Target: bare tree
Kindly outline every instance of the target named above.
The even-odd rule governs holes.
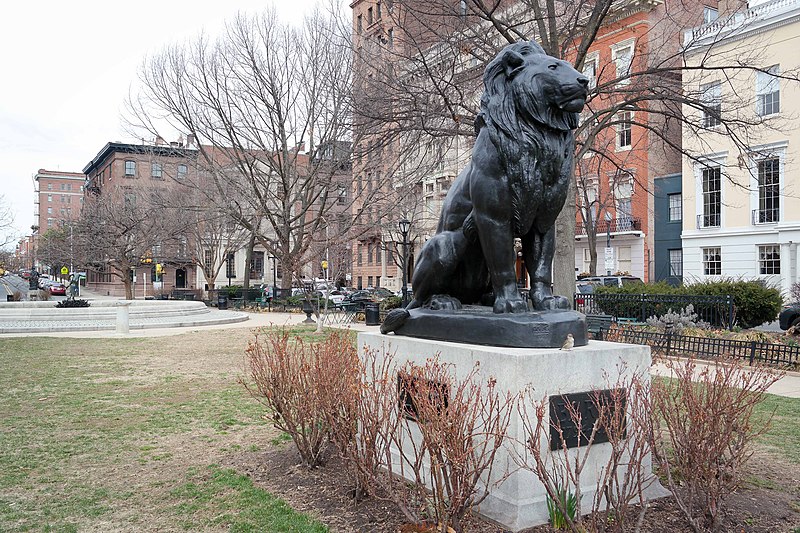
[[[133,289],[132,270],[138,266],[149,256],[182,256],[176,250],[186,245],[182,240],[182,228],[174,223],[168,211],[153,209],[162,202],[157,199],[158,191],[129,188],[109,188],[100,194],[87,195],[80,219],[76,222],[75,235],[76,255],[84,265],[91,265],[100,270],[119,278],[124,284],[126,299],[133,299]]]
[[[282,25],[272,11],[256,17],[238,16],[216,41],[202,36],[186,46],[174,46],[147,60],[140,70],[141,92],[129,101],[130,123],[156,133],[165,122],[199,140],[198,168],[204,176],[203,186],[213,193],[206,197],[253,235],[260,244],[281,262],[283,288],[290,288],[293,275],[299,277],[313,245],[327,229],[330,242],[342,239],[366,216],[366,209],[382,194],[377,187],[359,192],[362,207],[354,208],[350,180],[352,99],[350,33],[341,22],[341,13],[324,14],[318,10],[298,28]],[[323,222],[337,213],[346,213],[336,225]]]
[[[16,233],[14,230],[14,214],[12,208],[7,202],[4,196],[0,194],[0,248],[1,248],[15,241],[17,237]]]
[[[721,73],[763,70],[757,50],[737,51],[737,57],[724,57],[711,47],[691,65],[687,60],[683,29],[702,25],[703,5],[686,0],[667,4],[619,0],[510,0],[427,1],[395,0],[384,12],[380,29],[364,28],[355,71],[364,91],[359,104],[360,125],[365,131],[379,132],[384,143],[397,143],[397,151],[416,150],[439,139],[471,138],[478,109],[483,66],[506,45],[520,40],[537,40],[551,56],[569,60],[593,78],[590,97],[577,133],[578,188],[569,197],[556,226],[557,238],[555,289],[561,295],[574,292],[576,197],[580,197],[581,219],[592,244],[596,243],[598,226],[592,216],[609,213],[619,219],[620,209],[615,193],[628,182],[649,195],[652,177],[680,171],[681,157],[700,162],[700,154],[691,152],[681,143],[684,132],[699,137],[713,130],[729,136],[742,155],[753,145],[753,126],[779,127],[750,112],[753,103],[732,95],[721,104],[700,90],[686,90],[685,80]],[[593,54],[633,14],[646,21],[633,32],[631,53],[603,63],[595,60]],[[634,127],[637,133],[631,144],[652,154],[637,172],[630,172],[636,150],[616,150],[617,135]],[[780,72],[781,79],[798,81],[797,71]],[[602,185],[592,199],[590,195],[599,173]],[[594,269],[597,261],[595,247],[590,245]]]

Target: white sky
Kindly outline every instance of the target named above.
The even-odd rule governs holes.
[[[34,220],[34,194],[33,175],[40,169],[80,172],[108,141],[137,141],[124,131],[121,116],[129,88],[143,59],[168,44],[192,39],[202,31],[214,35],[239,12],[258,13],[274,4],[281,19],[295,24],[318,0],[139,0],[132,2],[97,0],[54,1],[41,0],[37,2],[4,2],[0,22],[0,193],[16,212],[15,225],[21,234],[29,234]]]

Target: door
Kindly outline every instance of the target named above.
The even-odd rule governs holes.
[[[186,288],[186,268],[178,268],[175,272],[176,276],[175,283],[175,288],[182,289]]]

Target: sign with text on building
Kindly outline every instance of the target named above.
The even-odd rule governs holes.
[[[606,271],[613,270],[614,268],[614,251],[612,247],[605,247],[605,262],[604,266]]]
[[[69,274],[69,270],[67,266],[63,266],[60,270],[61,275],[67,275]]]

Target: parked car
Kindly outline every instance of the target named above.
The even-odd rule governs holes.
[[[357,305],[359,308],[363,309],[366,303],[375,301],[371,292],[366,290],[357,290],[345,297],[342,305]]]
[[[578,282],[593,282],[596,284],[601,284],[605,286],[616,287],[622,287],[637,283],[644,283],[640,278],[633,276],[590,276],[579,279]]]
[[[785,307],[779,316],[779,325],[782,330],[787,330],[791,327],[800,327],[800,302],[796,302]]]
[[[48,288],[52,296],[53,295],[59,295],[66,296],[66,286],[63,284],[58,282],[50,283]]]
[[[392,296],[396,296],[393,292],[383,287],[378,287],[371,291],[374,299],[377,301],[381,301],[386,298]]]

